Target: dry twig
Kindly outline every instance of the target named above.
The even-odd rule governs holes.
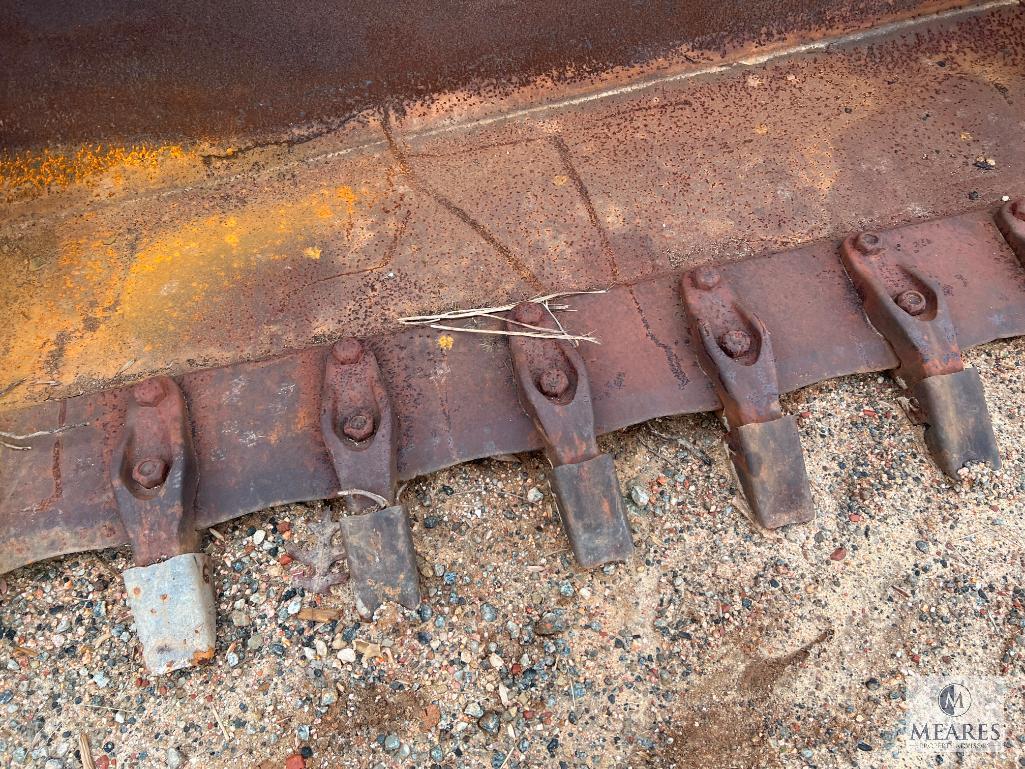
[[[476,317],[497,313],[510,311],[515,307],[516,303],[501,306],[456,310],[437,314],[416,316],[410,316],[399,318],[399,322],[408,325],[429,325],[438,321]],[[568,296],[591,294],[602,294],[607,293],[608,289],[601,290],[566,292],[557,293],[536,297],[528,301],[547,305],[550,300]]]
[[[19,434],[2,431],[0,431],[0,440],[0,445],[9,449],[23,451],[31,449],[33,447],[7,443],[6,440],[17,441],[25,441],[40,437],[59,435],[70,430],[89,425],[86,423],[77,423],[79,424],[67,425],[47,430],[42,430],[24,434]]]
[[[89,741],[87,735],[84,733],[79,733],[79,750],[83,769],[95,769],[95,764],[91,752]]]

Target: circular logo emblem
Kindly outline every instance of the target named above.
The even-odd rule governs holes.
[[[938,696],[938,705],[940,710],[949,717],[959,717],[963,715],[970,709],[972,702],[971,694],[965,686],[957,683],[953,683],[943,687]]]

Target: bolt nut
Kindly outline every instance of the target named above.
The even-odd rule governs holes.
[[[535,302],[528,301],[517,304],[513,311],[514,320],[525,324],[537,326],[543,320],[543,312],[541,306]]]
[[[138,405],[145,406],[156,406],[163,400],[166,395],[166,390],[164,384],[160,379],[154,378],[143,381],[135,385],[132,390],[133,397]]]
[[[863,232],[858,234],[854,240],[854,247],[861,253],[867,255],[872,255],[880,253],[883,249],[879,235],[873,232]]]
[[[345,417],[342,424],[342,431],[345,436],[353,441],[360,442],[368,439],[374,434],[375,430],[374,416],[368,411],[361,409]]]
[[[698,288],[705,291],[713,289],[720,283],[721,277],[719,271],[712,267],[705,266],[695,269],[692,273],[693,284]]]
[[[363,347],[360,341],[352,338],[345,338],[335,342],[332,348],[332,354],[336,361],[341,364],[354,364],[361,360],[363,353]]]
[[[145,489],[152,489],[158,487],[165,481],[169,468],[167,464],[163,459],[150,457],[142,460],[135,464],[132,470],[132,477],[135,482]]]
[[[561,369],[555,368],[549,368],[542,372],[538,379],[537,385],[540,391],[546,396],[552,398],[557,398],[563,395],[568,389],[570,384],[569,379],[566,374]]]
[[[1010,209],[1013,216],[1019,220],[1025,222],[1025,198],[1016,200],[1012,203]]]
[[[726,332],[720,339],[720,345],[725,352],[732,358],[738,358],[744,355],[751,349],[752,343],[752,339],[749,333],[743,330],[737,329]]]
[[[896,303],[899,307],[910,315],[915,316],[919,315],[926,310],[927,304],[926,299],[922,293],[916,290],[906,290],[897,296]]]

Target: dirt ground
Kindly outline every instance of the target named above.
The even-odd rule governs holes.
[[[787,398],[786,410],[797,414],[818,510],[816,521],[777,532],[762,531],[746,518],[713,415],[664,419],[607,437],[601,446],[615,457],[637,549],[630,563],[588,572],[575,567],[553,510],[542,458],[535,455],[469,463],[413,482],[404,490],[422,570],[423,606],[416,612],[386,606],[373,624],[359,622],[347,583],[321,598],[291,587],[284,543],[308,544],[306,527],[319,505],[292,505],[242,518],[205,537],[204,548],[216,562],[219,646],[212,665],[155,679],[145,673],[119,573],[131,564],[127,550],[78,555],[20,569],[0,584],[0,762],[4,767],[80,767],[83,734],[96,767],[400,767],[821,767],[1025,767],[1025,595],[1022,574],[1025,563],[1024,340],[989,344],[965,354],[982,375],[1003,461],[1001,471],[972,467],[957,484],[944,478],[927,458],[921,432],[901,408],[900,392],[888,377],[861,376],[810,387]],[[898,733],[912,676],[944,673],[1006,676],[1008,732],[1003,755],[929,756],[905,751]]]

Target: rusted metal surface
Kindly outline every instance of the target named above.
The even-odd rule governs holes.
[[[956,252],[964,247],[961,230],[937,224],[926,236],[910,227],[886,233],[861,232],[846,239],[841,247],[842,260],[862,300],[869,320],[890,344],[900,361],[893,374],[917,396],[927,424],[926,442],[940,468],[953,477],[967,461],[987,461],[999,468],[999,454],[977,372],[965,372],[956,327],[947,297],[953,287],[943,284],[932,271],[939,253]],[[980,311],[988,310],[987,293],[1001,290],[993,284],[978,298]],[[972,261],[965,261],[965,270],[974,268]],[[954,276],[964,282],[964,274]]]
[[[403,505],[395,505],[397,440],[396,421],[390,398],[375,355],[358,340],[347,338],[334,343],[325,357],[321,403],[320,429],[349,515],[339,521],[337,528],[341,535],[360,615],[371,616],[384,601],[396,601],[409,608],[415,608],[420,602],[418,574],[411,532]],[[335,528],[325,521],[325,535],[320,544],[322,551],[329,552]],[[331,581],[322,577],[320,592],[325,592]],[[316,565],[322,576],[329,564]]]
[[[998,203],[1003,194],[1022,195],[1025,163],[1019,125],[1025,108],[1025,11],[1012,6],[939,21],[819,51],[692,77],[693,70],[674,63],[639,82],[631,73],[610,75],[584,94],[545,82],[525,84],[517,107],[481,114],[466,106],[474,94],[455,92],[427,107],[369,113],[345,128],[305,143],[236,148],[182,146],[180,158],[139,167],[124,161],[63,192],[0,203],[0,343],[2,404],[7,407],[103,389],[159,373],[180,374],[283,354],[345,336],[365,338],[395,331],[397,317],[459,306],[489,306],[554,291],[637,283],[707,262],[729,262],[843,236],[868,227],[881,229]]]
[[[199,536],[196,528],[194,504],[198,480],[197,463],[192,441],[192,429],[182,392],[175,381],[167,377],[155,377],[133,387],[125,409],[123,434],[115,449],[110,465],[110,482],[121,520],[132,547],[137,566],[146,566],[172,557],[199,551]]]
[[[200,479],[196,497],[197,526],[205,527],[238,515],[288,501],[333,498],[342,488],[320,429],[328,345],[323,345],[269,360],[186,374],[178,381],[188,403]],[[362,341],[376,359],[396,420],[396,478],[405,479],[477,457],[542,448],[545,442],[521,404],[509,344],[482,342],[480,336],[417,328]],[[0,572],[54,554],[123,544],[129,539],[117,511],[108,469],[120,439],[131,390],[123,388],[0,414],[0,428],[8,433],[86,425],[21,441],[28,451],[6,451],[0,467],[0,527],[7,535],[0,549]],[[698,341],[690,332],[676,274],[613,289],[607,293],[566,298],[576,312],[565,314],[569,330],[591,333],[602,342],[576,347],[590,390],[596,435],[662,415],[718,410],[724,407],[698,361]],[[745,310],[770,329],[780,394],[843,374],[896,369],[900,359],[866,319],[860,299],[841,264],[839,242],[834,241],[718,267]],[[940,287],[961,349],[996,339],[1025,334],[1025,270],[993,224],[992,211],[985,210],[913,225],[879,236],[901,246],[902,261],[928,274]],[[503,321],[482,319],[476,327],[504,328]]]
[[[770,332],[760,318],[746,309],[716,268],[702,267],[685,274],[680,283],[681,294],[690,322],[692,338],[700,342],[695,347],[702,368],[715,388],[728,429],[727,442],[734,467],[749,506],[760,524],[769,528],[811,520],[815,512],[795,419],[783,415],[779,400],[780,388]]]
[[[321,403],[320,429],[341,489],[358,489],[371,492],[387,500],[393,500],[396,487],[396,443],[395,415],[376,359],[372,351],[364,350],[361,342],[354,339],[344,339],[335,343],[325,357]],[[357,513],[373,506],[373,501],[364,495],[350,493],[343,501],[350,512]]]
[[[595,434],[594,415],[589,378],[583,357],[570,341],[514,335],[509,337],[512,366],[520,400],[543,442],[546,455],[553,466],[552,484],[562,522],[578,562],[585,568],[626,560],[634,549],[623,506],[619,484],[611,458],[599,453]],[[540,303],[524,302],[514,307],[505,329],[512,334],[535,333],[553,333],[559,330],[554,315]]]
[[[1020,199],[1008,202],[1000,208],[996,216],[997,227],[1025,266],[1025,197]]]
[[[424,95],[467,88],[489,98],[542,74],[586,82],[608,68],[658,59],[682,49],[691,61],[716,61],[736,53],[868,27],[892,19],[971,3],[936,0],[868,0],[854,9],[839,0],[694,3],[660,5],[574,0],[557,4],[536,0],[509,3],[496,0],[446,0],[425,4],[408,0],[393,3],[309,0],[284,6],[271,2],[222,2],[213,14],[204,2],[184,2],[173,9],[152,0],[74,5],[7,0],[0,5],[0,145],[12,147],[160,138],[260,137],[291,131],[299,142],[369,107],[423,100]]]

